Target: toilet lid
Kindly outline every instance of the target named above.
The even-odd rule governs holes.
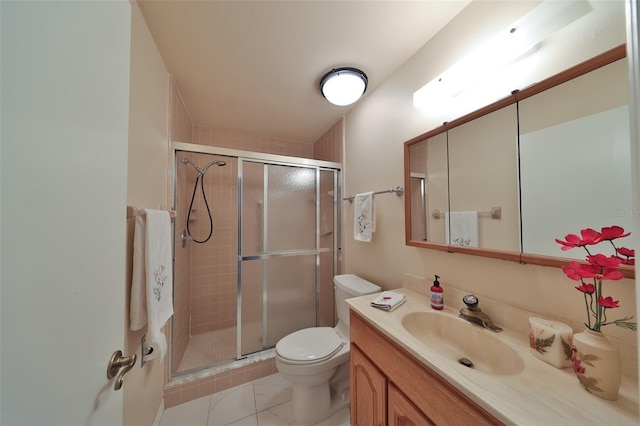
[[[324,359],[330,357],[340,350],[345,343],[333,329],[328,327],[315,327],[297,331],[281,339],[276,345],[276,351],[282,357],[294,361],[304,361],[308,362],[319,361]]]

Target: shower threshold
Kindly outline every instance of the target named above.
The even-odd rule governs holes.
[[[202,379],[222,373],[238,369],[275,358],[275,348],[271,348],[262,351],[250,354],[240,360],[231,359],[212,365],[205,366],[198,369],[191,370],[178,373],[171,377],[168,385],[174,386],[191,382],[195,379]]]

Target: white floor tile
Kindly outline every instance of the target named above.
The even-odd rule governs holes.
[[[254,381],[253,383],[255,396],[256,408],[258,412],[259,412],[291,400],[292,385],[278,373]]]
[[[164,410],[159,425],[162,426],[207,426],[207,421],[209,414],[210,402],[211,396],[207,396],[172,407]]]
[[[257,417],[255,414],[239,420],[235,422],[229,424],[228,426],[258,426],[258,422]]]
[[[284,426],[295,425],[292,419],[290,414],[291,408],[291,402],[289,401],[282,404],[278,405],[266,410],[257,413],[258,422],[260,426]]]
[[[252,382],[248,383],[212,395],[209,413],[208,426],[218,426],[227,425],[256,413],[256,408]]]
[[[348,406],[347,406],[333,415],[327,419],[317,423],[317,426],[350,426],[350,411]]]
[[[173,407],[165,410],[158,426],[303,426],[291,419],[291,385],[279,373],[208,396]],[[347,406],[331,417],[318,423],[317,426],[349,426],[349,410]]]

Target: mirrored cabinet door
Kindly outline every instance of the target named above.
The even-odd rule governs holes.
[[[518,196],[517,109],[515,104],[508,106],[449,130],[449,138],[450,215],[444,215],[442,221],[447,222],[449,238],[446,242],[452,246],[473,247],[496,250],[520,252],[520,241]]]
[[[406,207],[406,236],[408,245],[555,267],[565,267],[567,257],[583,261],[585,253],[578,250],[562,251],[555,239],[564,239],[567,234],[580,234],[581,229],[620,226],[631,232],[634,220],[638,213],[632,206],[631,146],[629,124],[626,46],[621,45],[517,92],[505,98],[405,142],[405,181],[408,188]],[[634,267],[626,266],[621,268],[626,277],[635,278]],[[633,247],[632,240],[628,237],[616,243],[622,247]]]
[[[631,194],[631,160],[628,111],[627,60],[622,59],[520,101],[520,133],[523,253],[560,257],[579,258],[587,254],[582,250],[562,251],[555,238],[563,239],[568,233],[579,234],[581,229],[592,228],[599,230],[603,227],[617,225],[631,231],[633,218]]]

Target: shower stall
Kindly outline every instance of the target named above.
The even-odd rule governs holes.
[[[172,323],[171,376],[178,376],[214,366],[226,365],[274,347],[279,339],[292,332],[306,327],[334,325],[333,277],[340,269],[340,164],[323,161],[174,142],[174,208],[177,214],[174,224],[174,315]]]

